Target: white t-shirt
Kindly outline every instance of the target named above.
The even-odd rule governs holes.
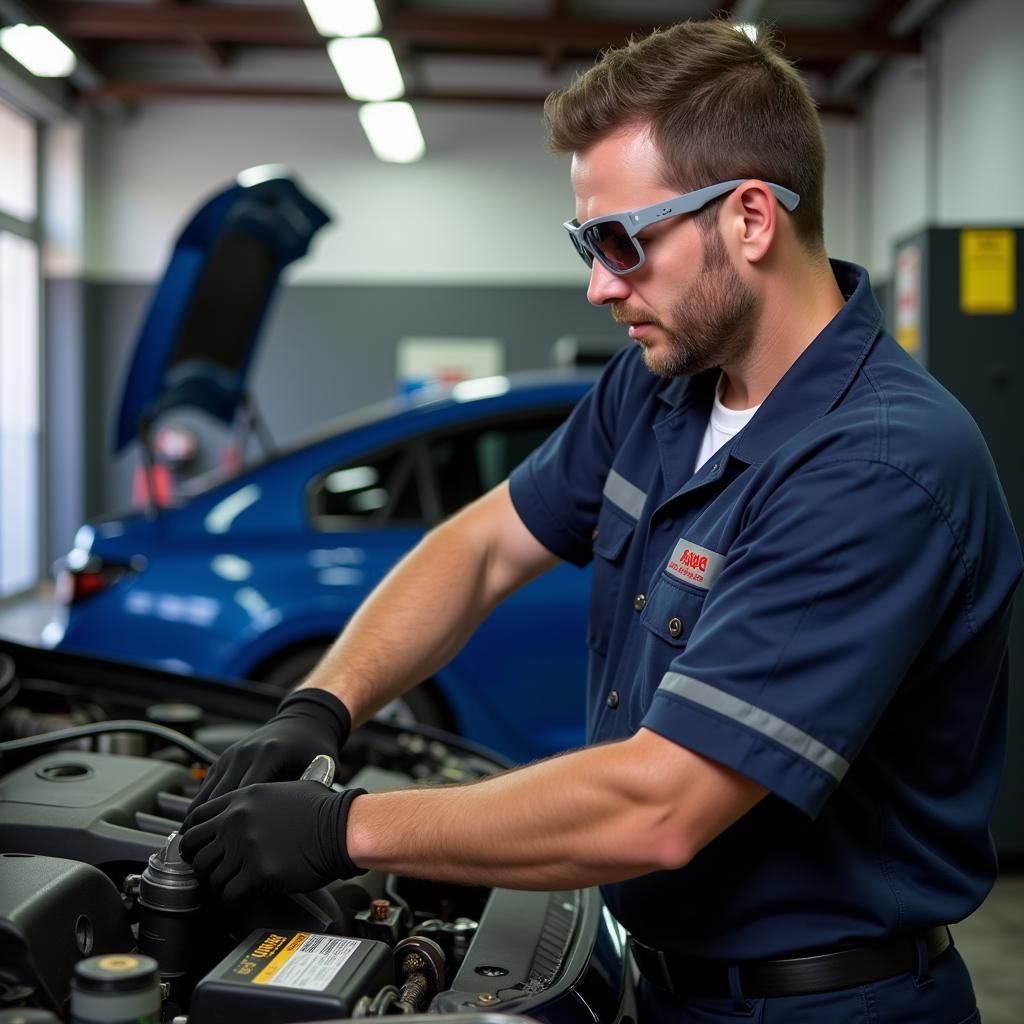
[[[759,409],[760,404],[743,410],[734,410],[725,407],[721,401],[723,379],[720,375],[716,389],[713,405],[694,468],[695,473],[720,448],[743,428]]]

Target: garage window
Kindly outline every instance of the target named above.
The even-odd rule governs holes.
[[[38,582],[39,556],[40,485],[39,292],[39,256],[37,240],[36,131],[34,122],[0,102],[0,599],[28,589]]]

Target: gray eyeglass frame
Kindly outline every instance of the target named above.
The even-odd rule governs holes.
[[[645,263],[644,249],[636,239],[636,235],[650,225],[680,215],[697,211],[712,201],[730,192],[751,179],[745,178],[723,182],[701,188],[664,201],[633,210],[591,218],[580,225],[573,219],[563,224],[580,256],[589,267],[595,258],[611,273],[620,276],[635,272]],[[592,227],[606,223],[618,223],[623,227],[632,242],[638,258],[637,264],[621,271],[612,266],[586,241],[585,234]],[[789,213],[796,209],[800,201],[799,194],[775,183],[764,182]]]

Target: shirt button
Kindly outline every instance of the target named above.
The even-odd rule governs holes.
[[[667,624],[668,632],[672,638],[678,638],[683,631],[683,622],[677,617],[672,617]]]
[[[619,696],[616,690],[612,690],[609,694],[607,700],[607,706],[611,709],[617,708],[619,701]]]
[[[643,611],[646,603],[646,597],[644,593],[638,593],[633,600],[633,606],[636,611],[639,612]]]
[[[596,540],[598,536],[599,532],[599,527],[595,526],[592,531],[592,540]]]

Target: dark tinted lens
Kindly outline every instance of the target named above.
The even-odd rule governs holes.
[[[637,249],[624,227],[617,220],[597,224],[587,229],[585,236],[587,242],[610,267],[620,272],[625,272],[635,268],[640,261]]]

